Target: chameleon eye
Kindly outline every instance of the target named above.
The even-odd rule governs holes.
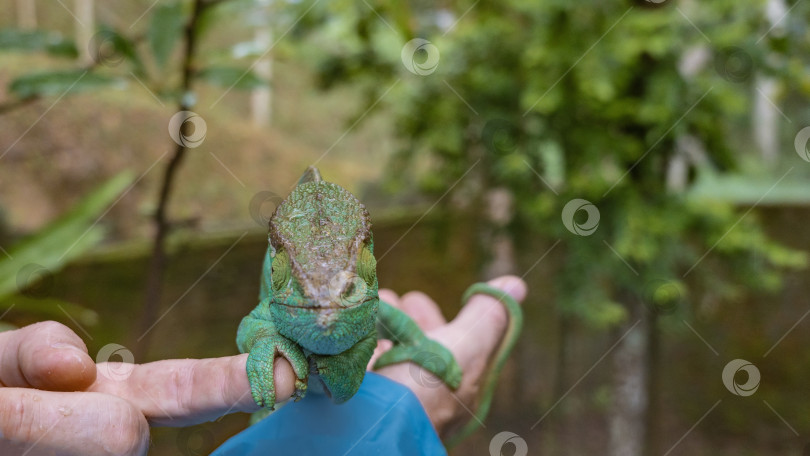
[[[280,290],[289,281],[290,275],[290,259],[286,250],[279,250],[273,259],[271,277],[273,290],[276,291]]]
[[[369,245],[364,244],[361,249],[358,255],[357,270],[357,274],[369,285],[373,284],[376,280],[376,260]]]

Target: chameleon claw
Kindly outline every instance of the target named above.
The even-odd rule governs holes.
[[[292,396],[293,400],[296,402],[305,397],[307,390],[307,379],[296,378],[295,385],[295,390]]]
[[[259,339],[250,349],[246,367],[248,379],[251,387],[251,393],[255,403],[261,407],[274,410],[276,402],[276,395],[274,379],[274,362],[277,356],[283,356],[289,361],[293,368],[296,376],[293,398],[297,400],[305,396],[307,379],[306,375],[308,363],[300,349],[296,347],[287,339],[282,336],[276,334]]]

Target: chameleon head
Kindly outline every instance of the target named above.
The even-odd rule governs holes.
[[[378,303],[376,268],[369,216],[364,206],[350,193],[338,185],[320,180],[317,172],[308,171],[310,178],[302,181],[278,207],[270,221],[270,235],[272,268],[271,277],[271,314],[279,332],[311,352],[321,354],[335,354],[345,351],[371,332],[375,328]]]

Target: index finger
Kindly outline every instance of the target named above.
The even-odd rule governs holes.
[[[227,357],[204,359],[163,360],[140,365],[124,365],[120,363],[102,363],[98,365],[99,377],[88,390],[116,395],[133,403],[146,417],[150,424],[161,426],[186,426],[211,420],[231,412],[253,412],[260,410],[252,398],[246,371],[247,354]],[[276,388],[276,400],[280,402],[290,398],[294,390],[295,375],[289,362],[280,356],[274,363],[274,380]]]

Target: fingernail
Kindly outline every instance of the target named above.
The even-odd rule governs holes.
[[[510,295],[513,299],[518,300],[522,300],[525,296],[525,286],[521,279],[513,278],[505,278],[500,281],[499,286],[503,291]]]

